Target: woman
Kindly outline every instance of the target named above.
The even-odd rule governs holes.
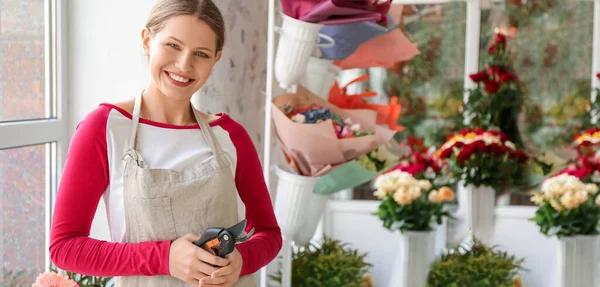
[[[146,89],[134,99],[115,104],[102,104],[80,123],[72,140],[56,200],[50,238],[51,259],[59,268],[88,275],[117,276],[118,287],[139,286],[182,286],[188,283],[198,286],[255,286],[252,274],[275,258],[281,247],[281,233],[276,221],[258,157],[253,144],[245,129],[226,114],[209,115],[194,109],[190,102],[191,96],[203,86],[221,55],[224,42],[224,22],[218,9],[211,0],[162,0],[154,7],[142,32],[143,46],[149,61],[151,80]],[[207,227],[229,227],[238,222],[237,203],[238,194],[246,208],[247,231],[254,227],[255,233],[247,242],[237,244],[232,254],[222,258],[193,244]],[[105,201],[112,243],[89,238],[90,228],[100,197]]]

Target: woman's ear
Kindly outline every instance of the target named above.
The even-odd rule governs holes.
[[[146,27],[141,31],[142,42],[144,50],[144,55],[149,56],[149,48],[151,36],[150,30]]]
[[[215,63],[219,61],[221,58],[222,54],[222,50],[221,50],[217,52],[215,56]]]

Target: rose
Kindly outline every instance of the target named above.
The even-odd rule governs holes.
[[[499,78],[499,82],[502,83],[512,82],[516,80],[516,75],[512,72],[506,72],[501,74],[500,74]]]
[[[491,45],[488,50],[488,53],[491,54],[495,54],[497,52],[497,48],[496,45]]]
[[[505,35],[501,33],[497,33],[495,37],[494,42],[497,44],[505,44],[506,42],[506,37]]]
[[[500,83],[494,80],[486,80],[484,84],[484,90],[489,94],[493,94],[497,93],[500,88]]]
[[[492,66],[488,67],[488,73],[491,75],[497,75],[502,73],[503,71],[502,72],[502,67],[496,66]]]
[[[478,72],[480,73],[471,74],[469,77],[475,82],[481,82],[485,81],[489,79],[489,75],[485,72]]]

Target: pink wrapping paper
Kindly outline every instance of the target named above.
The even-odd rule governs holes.
[[[376,125],[377,112],[372,110],[349,110],[341,109],[313,94],[302,86],[298,86],[296,94],[283,94],[273,99],[271,108],[276,134],[282,144],[288,163],[298,174],[308,176],[320,176],[327,173],[337,166],[375,149],[391,140],[396,132]],[[339,115],[344,119],[349,117],[355,123],[359,123],[362,129],[374,131],[374,135],[352,138],[338,139],[335,133],[331,119],[317,124],[305,124],[292,122],[279,107],[288,104],[294,109],[300,106],[314,103],[326,107],[334,113]]]
[[[343,69],[381,67],[391,68],[394,63],[409,60],[420,53],[418,49],[418,45],[411,42],[400,29],[395,29],[383,35],[370,40],[360,45],[357,50],[346,59],[334,61],[334,64]]]

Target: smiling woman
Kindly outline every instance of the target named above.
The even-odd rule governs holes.
[[[51,259],[59,268],[87,275],[117,276],[118,287],[139,286],[183,286],[188,283],[198,286],[256,286],[252,274],[273,260],[281,247],[281,233],[276,221],[257,152],[246,130],[225,113],[210,115],[196,110],[189,99],[205,84],[214,66],[221,58],[224,40],[223,18],[214,3],[208,0],[161,0],[152,10],[146,26],[141,33],[145,54],[148,58],[151,79],[147,87],[134,98],[117,104],[103,103],[80,123],[72,141],[56,201],[52,226],[50,247]],[[254,234],[249,240],[238,244],[232,253],[222,258],[206,248],[198,248],[193,244],[207,227],[230,227],[239,221],[237,202],[238,195],[245,207],[246,231],[254,229]],[[105,201],[111,237],[111,243],[89,238],[91,224],[101,196]]]

